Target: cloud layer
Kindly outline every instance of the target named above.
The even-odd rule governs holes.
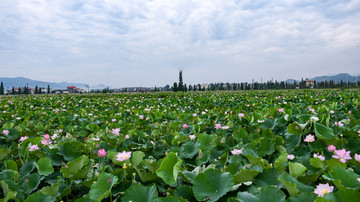
[[[2,0],[0,10],[0,74],[4,76],[23,76],[38,80],[95,83],[103,83],[114,87],[131,86],[149,86],[171,84],[177,80],[177,70],[183,69],[185,83],[237,82],[274,78],[280,80],[344,72],[359,74],[360,54],[360,1],[356,0],[341,1],[333,0],[326,1],[304,0],[257,1],[245,0],[216,0],[212,1],[200,0],[187,1],[181,0],[157,0],[153,1],[137,0],[132,1],[102,0],[47,1],[43,0]]]

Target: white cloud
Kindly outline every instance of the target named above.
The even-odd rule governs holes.
[[[311,77],[313,73],[317,75],[342,72],[356,73],[360,55],[356,54],[349,58],[349,52],[359,52],[360,36],[360,1],[320,1],[312,0],[254,1],[248,0],[242,1],[198,0],[194,1],[166,0],[151,1],[83,0],[74,1],[16,0],[3,0],[0,10],[0,53],[0,74],[10,76],[24,76],[44,80],[48,78],[57,81],[77,81],[91,83],[105,83],[113,86],[158,85],[172,84],[177,78],[178,68],[184,69],[185,82],[194,83],[224,81],[250,81],[254,77],[261,77],[265,80],[275,76],[279,79],[296,78],[300,76]]]

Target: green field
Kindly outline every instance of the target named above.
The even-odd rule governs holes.
[[[175,93],[170,92],[152,93],[111,94],[0,96],[0,186],[0,197],[4,201],[12,199],[20,201],[160,201],[327,201],[355,201],[360,199],[360,138],[360,102],[359,89],[347,90],[286,90],[264,91],[239,91]]]

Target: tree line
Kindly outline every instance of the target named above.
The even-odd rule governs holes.
[[[307,84],[307,81],[302,78],[299,82],[295,81],[291,82],[272,80],[264,82],[242,83],[234,83],[236,82],[231,83],[227,82],[225,83],[221,82],[217,83],[212,83],[205,85],[198,84],[190,85],[183,84],[182,70],[179,73],[179,83],[174,82],[174,83],[169,90],[171,90],[175,92],[180,91],[206,91],[229,90],[257,90],[280,89],[299,89],[314,88],[318,89],[329,88],[337,88],[356,87],[360,86],[360,81],[355,82],[351,82],[347,81],[336,82],[332,80],[328,81],[324,81],[318,82],[314,80]]]
[[[32,94],[31,88],[27,87],[29,86],[20,87],[16,88],[13,86],[9,94],[14,95],[18,95],[22,94],[24,95],[28,94]],[[46,94],[44,93],[50,94],[51,92],[51,90],[49,84],[46,90],[47,91],[42,91],[43,88],[39,88],[36,84],[36,86],[34,90],[34,94]],[[4,85],[2,81],[0,84],[0,95],[4,95],[5,93]]]

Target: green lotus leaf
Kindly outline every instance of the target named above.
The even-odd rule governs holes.
[[[281,187],[281,183],[278,179],[279,175],[275,168],[267,168],[269,169],[264,169],[262,173],[258,174],[255,179],[255,184],[259,186],[263,186],[272,185],[279,187]]]
[[[275,187],[269,186],[268,186],[261,188],[261,189],[259,193],[255,195],[247,192],[238,192],[236,199],[239,201],[244,202],[271,202],[275,201],[280,202],[285,202],[285,198],[286,196],[284,192],[283,192],[279,189]]]
[[[335,202],[352,201],[358,201],[360,198],[360,193],[358,190],[348,189],[342,189],[338,191],[334,193],[334,192],[326,194],[324,196],[325,199],[331,201]]]
[[[295,177],[300,176],[304,174],[306,170],[306,167],[300,163],[295,163],[289,162],[289,171],[291,176]]]
[[[38,171],[39,174],[42,175],[47,176],[53,173],[54,171],[54,169],[51,163],[51,160],[46,158],[42,158],[37,161],[38,162],[33,162]]]
[[[310,164],[315,167],[318,168],[322,169],[323,168],[324,168],[326,164],[323,160],[322,162],[319,158],[311,158],[310,160]]]
[[[39,191],[37,192],[36,192],[30,195],[26,198],[25,202],[32,202],[36,201],[40,202],[55,201],[55,197],[54,196],[44,195]]]
[[[286,169],[288,160],[287,157],[288,154],[285,152],[281,154],[275,161],[274,165],[275,169],[279,172],[278,173],[282,174]]]
[[[217,170],[212,169],[208,169],[203,173],[199,173],[195,179],[194,181],[193,190],[195,198],[200,201],[206,200],[211,201],[216,201],[221,197],[231,190],[232,186],[234,185],[234,181],[233,178],[230,173],[226,172],[221,172]]]
[[[135,166],[137,166],[142,162],[144,157],[145,157],[145,153],[141,151],[136,151],[132,153],[131,158],[132,161]]]
[[[37,173],[32,173],[31,175],[25,176],[22,182],[21,188],[24,192],[24,193],[28,194],[35,190],[39,186],[40,182],[44,179],[44,177]]]
[[[181,146],[180,155],[182,157],[188,159],[190,159],[194,157],[198,151],[200,145],[198,144],[200,143],[196,143],[192,141],[188,141],[190,142],[185,143]]]
[[[160,168],[156,170],[156,175],[163,179],[165,183],[166,183],[169,185],[176,183],[178,174],[182,163],[182,160],[179,159],[174,152],[169,152],[166,158],[165,157],[161,163]]]
[[[71,161],[79,157],[80,155],[80,153],[78,152],[76,147],[71,143],[66,143],[58,147],[58,151],[57,153],[63,156],[66,161]]]
[[[336,137],[332,128],[327,127],[321,124],[316,122],[314,126],[315,135],[319,138],[326,139],[332,139],[336,138]]]
[[[174,195],[178,197],[181,197],[189,201],[196,201],[195,197],[194,196],[194,192],[193,194],[192,187],[190,186],[181,185],[183,186],[178,186],[175,190]]]
[[[92,200],[96,201],[100,201],[103,199],[108,197],[110,193],[113,186],[117,184],[118,180],[118,178],[112,174],[103,172],[103,173],[100,174],[96,183],[92,184],[90,188],[89,194],[89,198]],[[136,193],[139,194],[141,193]]]
[[[68,163],[66,168],[65,166],[60,169],[60,173],[62,173],[63,174],[65,178],[70,178],[75,177],[78,173],[83,172],[83,167],[88,164],[89,160],[89,159],[86,155],[82,155],[82,156],[69,162]]]
[[[31,173],[35,167],[33,163],[34,162],[30,160],[26,160],[28,161],[24,161],[26,162],[20,167],[19,172],[21,176],[25,176]]]
[[[326,174],[322,175],[324,179],[332,181],[336,186],[339,189],[346,189],[344,188],[351,189],[356,189],[360,188],[360,182],[356,179],[360,177],[360,176],[354,172],[350,170],[348,170],[344,167],[340,166],[336,166],[332,171]]]
[[[43,195],[56,196],[59,194],[59,184],[54,184],[50,186],[43,187],[40,191]]]
[[[172,196],[168,195],[168,196],[164,198],[160,198],[159,197],[158,202],[185,202],[188,201],[182,198],[179,198],[175,196]]]
[[[158,194],[157,190],[155,186],[147,187],[144,186],[139,184],[135,184],[133,185],[125,191],[123,198],[120,200],[123,202],[153,202],[158,201]]]
[[[216,147],[216,140],[215,142],[216,138],[215,135],[209,135],[205,133],[201,133],[203,134],[199,134],[197,140],[199,144],[200,142],[200,148],[204,150],[211,150]]]
[[[285,173],[279,178],[278,179],[286,188],[291,196],[294,196],[300,192],[311,192],[315,189],[313,187],[309,186],[306,185],[300,182],[293,177],[287,173]]]
[[[242,169],[235,174],[233,178],[234,178],[234,184],[237,184],[245,182],[252,181],[256,175],[257,175],[262,172],[258,170],[248,169]]]
[[[290,202],[302,202],[311,201],[315,201],[317,197],[312,193],[307,192],[305,193],[304,193],[294,196],[288,198],[287,201]]]
[[[0,148],[0,161],[1,161],[12,151],[10,149],[6,148]]]
[[[17,163],[13,160],[10,159],[10,160],[5,161],[5,165],[6,169],[17,171],[18,171]]]

